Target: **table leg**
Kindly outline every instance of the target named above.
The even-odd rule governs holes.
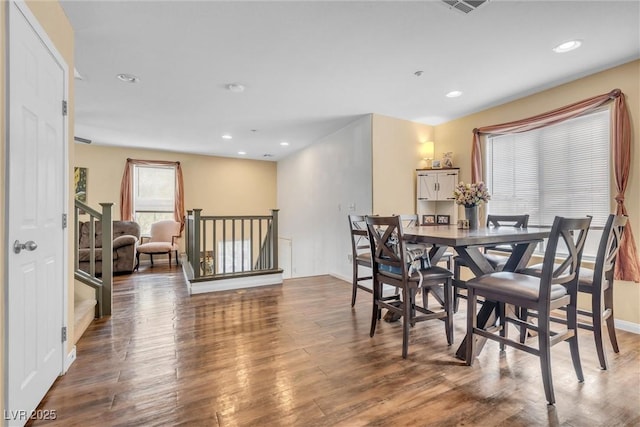
[[[496,303],[491,301],[485,301],[482,305],[477,316],[477,327],[485,329],[489,326],[494,326],[497,319],[496,312]],[[459,347],[456,352],[456,358],[462,360],[466,360],[466,336]],[[480,337],[475,337],[477,344],[476,348],[478,355],[486,342],[486,338]]]

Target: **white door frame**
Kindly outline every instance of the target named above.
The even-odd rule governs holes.
[[[9,138],[10,132],[10,99],[11,95],[9,57],[10,18],[11,8],[15,7],[22,14],[59,65],[64,70],[63,86],[64,100],[69,101],[69,68],[63,57],[56,48],[46,32],[23,0],[11,0],[5,3],[5,30],[3,35],[6,41],[4,54],[5,76],[4,86],[5,90],[5,100],[4,104],[5,116],[5,172],[4,179],[5,201],[5,218],[4,223],[5,239],[8,239],[9,231],[11,226],[7,209],[10,189],[9,175],[10,171],[9,156],[12,142]],[[9,242],[5,240],[5,252],[2,261],[4,269],[3,279],[5,284],[4,295],[4,316],[2,330],[2,334],[4,346],[4,406],[7,410],[8,396],[8,384],[6,377],[10,369],[9,362],[8,346],[6,340],[8,336],[8,276],[10,247]],[[63,210],[68,216],[69,198],[69,142],[69,124],[68,115],[63,117],[63,156],[62,175],[63,190],[60,196],[63,200]],[[68,310],[69,277],[68,268],[69,262],[68,229],[63,232],[62,293],[62,326],[68,328],[69,319],[67,314]],[[75,354],[73,350],[68,354],[66,350],[67,344],[71,338],[69,334],[66,342],[60,341],[62,358],[61,375],[65,373],[75,358]],[[20,167],[18,164],[12,167]]]

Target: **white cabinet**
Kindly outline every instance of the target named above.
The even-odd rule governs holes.
[[[417,204],[416,209],[422,223],[423,221],[423,215],[433,215],[433,218],[429,218],[441,223],[447,220],[452,224],[457,222],[457,214],[458,210],[454,200],[453,193],[458,181],[459,168],[452,169],[417,169],[417,176],[416,188],[417,196]]]

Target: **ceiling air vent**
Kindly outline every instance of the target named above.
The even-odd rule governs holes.
[[[482,5],[488,2],[490,0],[443,0],[441,1],[451,8],[467,14],[475,10]]]

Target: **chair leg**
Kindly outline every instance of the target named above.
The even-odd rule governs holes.
[[[169,262],[169,267],[171,266],[172,260],[172,256],[171,251],[168,252]]]
[[[539,352],[541,371],[544,389],[546,398],[549,404],[554,405],[555,401],[550,360],[550,343],[548,325],[548,318],[545,324],[544,330],[541,328],[538,334],[539,348]],[[543,323],[543,319],[539,319],[539,323]]]
[[[475,290],[468,288],[467,293],[467,321],[466,344],[466,363],[468,366],[472,366],[475,358],[475,339],[473,335],[473,331],[477,326],[476,306],[477,304]]]
[[[524,308],[520,308],[518,318],[522,321],[526,323],[528,320],[528,309]],[[527,335],[527,327],[525,326],[520,326],[520,343],[524,343],[526,341]]]
[[[154,265],[153,260],[153,254],[149,254],[150,256],[151,265],[153,266]]]
[[[134,271],[137,271],[139,269],[139,265],[140,261],[139,262],[140,254],[139,252],[136,252],[136,264],[134,268]]]
[[[603,328],[602,295],[594,294],[592,297],[592,305],[591,309],[594,338],[598,357],[601,369],[606,370],[607,368],[607,362],[603,342]]]
[[[175,254],[176,267],[177,266],[179,266],[178,252],[176,249]]]
[[[457,313],[459,308],[459,295],[458,291],[459,287],[458,286],[454,284],[453,291],[453,296],[454,300],[453,303],[454,309],[454,313]],[[461,272],[459,264],[458,264],[454,262],[454,273],[453,277],[454,279],[454,283],[457,283],[458,280],[460,280],[460,272]]]
[[[604,291],[604,301],[605,309],[609,311],[609,314],[606,320],[609,337],[614,351],[615,353],[619,353],[619,349],[615,330],[614,317],[613,292],[613,288],[611,283],[609,288]]]
[[[354,259],[352,278],[352,293],[351,306],[354,307],[356,300],[358,286],[357,288],[357,279],[358,267]]]
[[[567,307],[567,328],[573,331],[573,336],[568,339],[573,364],[576,375],[579,382],[583,382],[584,378],[580,359],[578,341],[577,307],[577,295]]]
[[[407,359],[408,350],[409,332],[411,320],[412,304],[414,303],[415,297],[412,295],[415,291],[412,289],[408,289],[404,286],[403,291],[404,302],[403,306],[403,332],[402,355],[403,359]]]
[[[444,285],[444,293],[445,311],[447,316],[445,320],[445,329],[448,345],[452,345],[453,343],[453,301],[452,280],[449,278]]]
[[[506,321],[506,305],[503,303],[499,303],[497,307],[499,311],[499,325],[500,329],[499,334],[502,338],[506,338],[508,335],[508,325]],[[504,352],[506,347],[504,343],[500,343],[499,347],[501,352]]]
[[[370,337],[374,337],[377,322],[380,318],[381,312],[379,305],[378,307],[378,302],[380,294],[380,289],[383,285],[376,282],[378,281],[374,278],[373,280],[372,299],[373,302],[370,333]]]

